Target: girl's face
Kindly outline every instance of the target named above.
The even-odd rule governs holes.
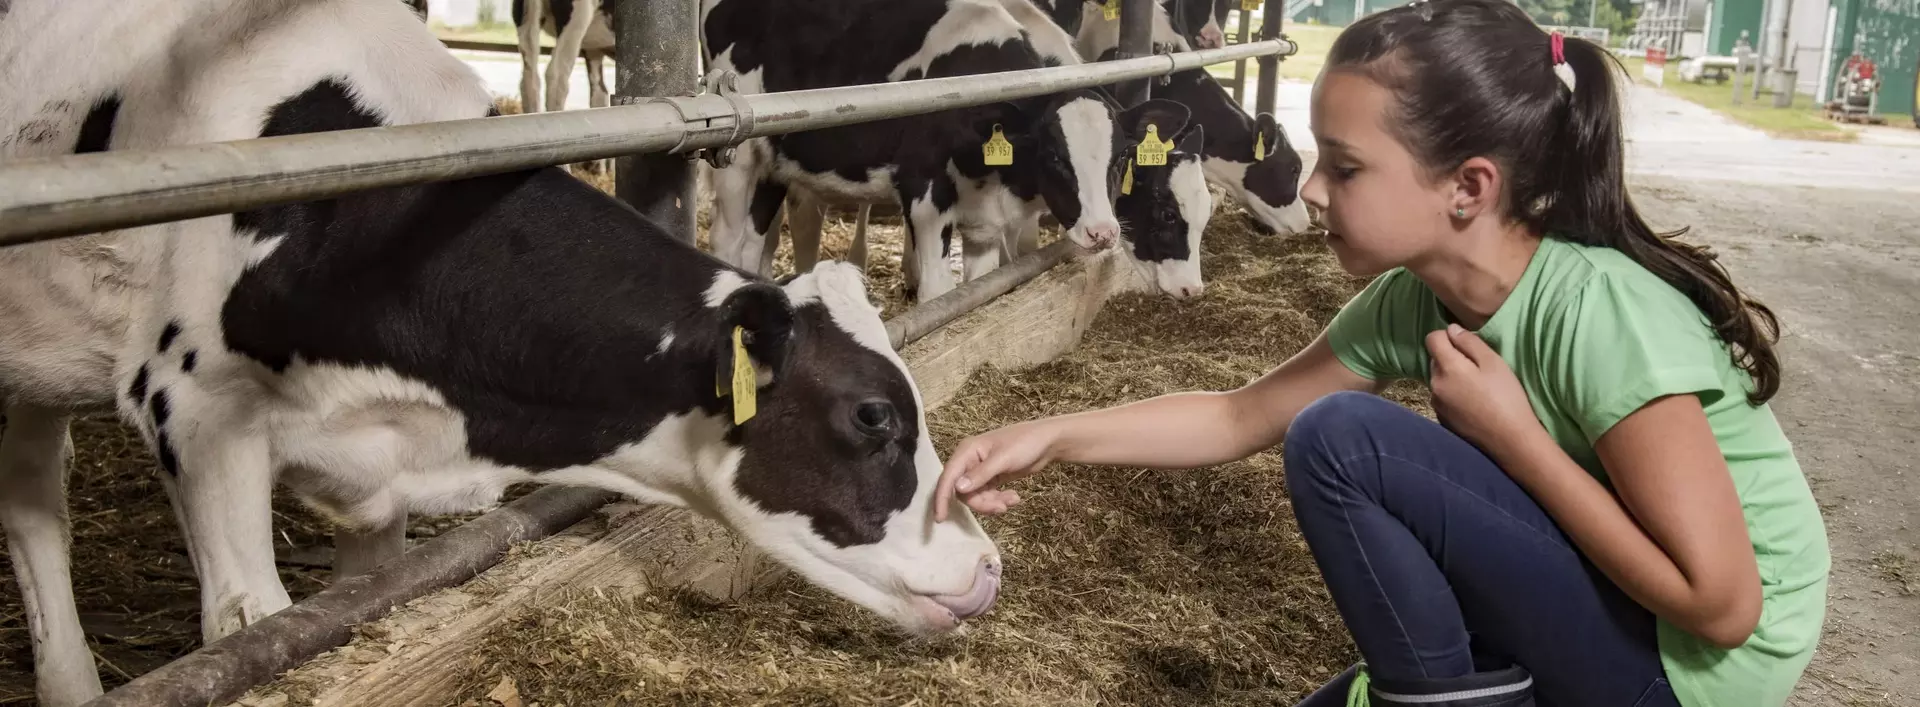
[[[1457,193],[1449,178],[1430,183],[1414,156],[1387,130],[1395,100],[1389,91],[1362,75],[1328,70],[1314,86],[1310,119],[1320,152],[1313,171],[1301,191],[1301,197],[1321,212],[1327,243],[1348,273],[1368,277],[1414,261],[1433,251],[1453,229],[1451,218]]]

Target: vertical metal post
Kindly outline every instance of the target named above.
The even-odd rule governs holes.
[[[1274,112],[1277,92],[1278,56],[1268,55],[1258,58],[1258,70],[1255,114]],[[1261,7],[1262,22],[1259,39],[1264,41],[1278,39],[1285,12],[1285,0],[1266,0]]]
[[[1157,0],[1121,0],[1120,33],[1118,58],[1127,59],[1147,56],[1152,52],[1151,37],[1153,3]],[[1150,95],[1150,83],[1154,80],[1149,78],[1125,82],[1119,88],[1117,97],[1124,107],[1135,105],[1148,99]]]
[[[1246,59],[1235,61],[1233,97],[1236,105],[1244,106],[1247,73],[1246,68]],[[1235,37],[1235,43],[1244,45],[1248,41],[1251,23],[1251,12],[1240,8],[1238,12],[1238,26]]]
[[[698,75],[698,0],[602,0],[611,4],[615,36],[616,92],[625,103],[660,96],[691,95],[696,91]],[[665,228],[668,232],[687,243],[695,242],[695,166],[687,156],[658,153],[635,157],[622,157],[615,160],[615,195]]]

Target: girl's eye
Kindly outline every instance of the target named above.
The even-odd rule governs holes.
[[[1336,178],[1343,181],[1350,179],[1358,171],[1358,167],[1335,167],[1333,171]]]

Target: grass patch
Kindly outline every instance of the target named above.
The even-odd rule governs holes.
[[[1661,88],[1670,94],[1714,111],[1745,125],[1758,129],[1779,138],[1848,142],[1856,140],[1855,132],[1825,118],[1810,96],[1800,95],[1795,97],[1794,104],[1786,108],[1772,108],[1772,93],[1764,93],[1756,102],[1748,92],[1739,106],[1733,103],[1731,85],[1711,82],[1693,83],[1680,79],[1677,63],[1669,63],[1666,68],[1665,83]],[[1642,77],[1643,59],[1627,56],[1621,60],[1632,79],[1643,85],[1653,85]],[[1743,90],[1750,90],[1743,81]]]

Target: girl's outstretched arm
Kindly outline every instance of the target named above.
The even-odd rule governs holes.
[[[1338,390],[1378,390],[1381,386],[1351,371],[1335,357],[1323,331],[1309,346],[1255,381],[1234,391],[1174,393],[1114,407],[1024,422],[963,440],[948,458],[934,501],[936,519],[945,520],[948,501],[957,495],[978,513],[999,513],[1018,501],[1018,496],[997,486],[1033,474],[1053,462],[1187,469],[1239,460],[1279,442],[1295,415],[1313,400]]]

